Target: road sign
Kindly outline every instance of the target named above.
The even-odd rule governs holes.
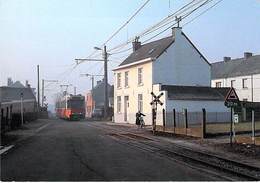
[[[239,121],[239,115],[238,114],[234,114],[234,118],[233,116],[234,120],[233,118],[234,122],[234,123],[238,123]]]
[[[163,105],[163,102],[160,101],[160,97],[163,96],[163,93],[160,93],[157,97],[152,91],[151,94],[153,97],[154,98],[152,102],[150,102],[150,105],[156,104],[156,106],[158,102],[160,105]]]
[[[239,99],[234,89],[235,88],[231,88],[228,93],[225,99],[225,106],[230,107],[238,107],[239,103]]]

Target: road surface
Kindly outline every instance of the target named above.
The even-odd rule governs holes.
[[[129,132],[134,133],[139,130],[122,128],[114,125],[108,125],[103,122],[89,122],[85,121],[75,122],[59,120],[46,120],[46,122],[31,136],[15,145],[11,150],[1,156],[1,180],[6,181],[207,181],[226,180],[223,178],[209,173],[193,167],[181,162],[172,160],[165,156],[159,155],[135,146],[128,144],[128,139],[122,138],[118,138],[116,134],[120,132],[123,133]],[[147,140],[145,139],[136,139],[139,140]]]

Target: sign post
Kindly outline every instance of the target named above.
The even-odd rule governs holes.
[[[153,101],[149,104],[152,105],[152,120],[153,130],[153,134],[155,134],[156,128],[156,122],[157,110],[157,106],[159,103],[162,107],[163,103],[160,101],[160,97],[163,96],[163,93],[162,93],[157,96],[152,92],[151,93],[151,94],[153,98]]]
[[[225,99],[225,106],[228,106],[226,107],[231,108],[231,114],[230,131],[230,144],[232,147],[233,143],[233,139],[235,134],[234,125],[235,125],[234,123],[233,116],[234,108],[239,106],[239,99],[234,89],[235,88],[231,88],[228,93]]]
[[[23,109],[23,93],[20,94],[21,98],[21,107],[20,105],[21,109],[21,125],[25,124],[24,123]]]

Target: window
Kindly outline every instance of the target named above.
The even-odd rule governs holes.
[[[245,78],[243,79],[242,80],[242,87],[245,89],[249,88],[248,87],[247,83],[247,79]]]
[[[121,73],[117,73],[117,88],[121,88]]]
[[[138,94],[138,111],[143,112],[143,95],[142,94]]]
[[[128,77],[129,75],[129,71],[128,71],[126,72],[125,73],[125,87],[128,87],[129,85],[129,81],[128,83],[129,79]]]
[[[216,88],[220,88],[221,86],[221,82],[216,82]]]
[[[144,84],[143,83],[143,68],[138,68],[138,85]]]
[[[235,80],[231,80],[231,87],[234,88],[235,84]]]
[[[120,113],[121,111],[121,96],[117,96],[117,112]]]

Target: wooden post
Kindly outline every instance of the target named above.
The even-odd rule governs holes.
[[[254,120],[255,116],[254,113],[255,113],[253,109],[252,112],[252,140],[255,145],[255,118]]]
[[[188,121],[187,117],[188,119],[187,113],[187,109],[184,109],[184,122],[186,131],[186,135],[187,135]]]
[[[202,138],[205,138],[206,136],[206,110],[204,107],[202,110],[203,119],[202,122]]]
[[[166,113],[164,108],[163,111],[163,131],[165,131],[166,121],[165,117],[166,119]]]
[[[184,118],[185,128],[188,128],[188,122],[187,109],[184,109]]]
[[[173,111],[173,120],[174,132],[175,134],[176,122],[176,112],[174,108]]]

